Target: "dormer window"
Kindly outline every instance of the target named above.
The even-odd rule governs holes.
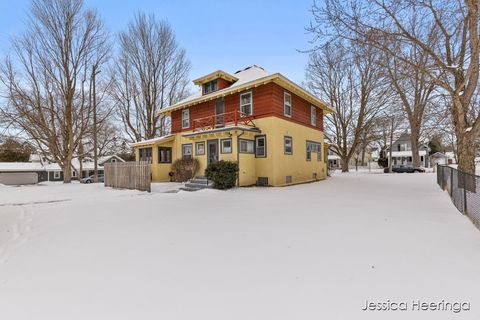
[[[213,80],[204,84],[204,94],[208,94],[210,93],[218,90],[218,80]]]

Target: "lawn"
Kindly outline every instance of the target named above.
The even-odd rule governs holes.
[[[480,232],[453,207],[448,196],[437,187],[434,174],[338,174],[326,181],[282,188],[244,188],[228,191],[207,190],[191,193],[186,192],[168,193],[177,185],[157,184],[151,194],[133,191],[107,189],[100,185],[58,184],[18,187],[0,186],[0,319],[12,320],[25,319],[71,320],[176,319],[240,320],[255,319],[480,319]],[[470,302],[471,311],[362,311],[366,301],[383,302],[387,300],[412,304],[412,300],[424,302]]]

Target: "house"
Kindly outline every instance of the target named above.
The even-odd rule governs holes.
[[[412,165],[412,158],[411,141],[409,133],[404,133],[393,143],[392,148],[392,165]],[[428,157],[429,149],[428,144],[422,142],[419,147],[419,154],[421,166],[425,167],[429,167],[429,155]],[[388,160],[390,156],[389,148],[386,148],[385,155]]]
[[[136,159],[150,161],[152,165],[152,181],[170,181],[171,163],[178,159],[195,158],[199,160],[200,168],[198,175],[202,176],[208,164],[220,160],[236,161],[239,165],[239,175],[237,184],[241,186],[258,185],[280,186],[323,179],[326,177],[326,163],[324,143],[323,122],[324,115],[333,111],[327,104],[279,73],[270,74],[261,67],[254,65],[232,74],[219,70],[192,81],[202,89],[181,101],[160,111],[159,115],[170,115],[172,127],[169,135],[132,144],[136,152]]]
[[[60,166],[56,163],[50,163],[40,156],[33,154],[30,158],[30,162],[0,162],[0,184],[11,185],[33,184],[46,181],[57,182],[64,181],[64,175]],[[98,157],[98,173],[103,175],[104,163],[124,162],[123,159],[116,155]],[[94,163],[92,159],[88,158],[82,161],[82,177],[87,177],[94,174]],[[72,159],[72,180],[78,179],[78,173],[80,166],[78,158]]]

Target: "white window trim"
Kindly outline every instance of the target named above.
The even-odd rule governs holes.
[[[221,153],[224,154],[229,154],[233,152],[233,143],[231,138],[226,138],[228,139],[221,139]],[[229,142],[230,144],[230,145],[227,149],[224,145],[225,142]],[[225,150],[228,149],[228,151]]]
[[[317,111],[316,107],[312,105],[311,108],[311,124],[312,126],[316,126],[317,120]]]
[[[292,98],[290,93],[286,91],[284,91],[284,115],[291,118],[292,116],[293,111],[292,106]],[[290,114],[287,114],[286,110],[287,105],[289,106],[290,110]],[[290,97],[290,101],[288,105],[287,103],[287,96]]]
[[[190,127],[190,115],[188,107],[187,109],[182,109],[182,129],[185,129]],[[187,125],[184,125],[185,120],[186,121],[188,121]]]
[[[266,136],[262,135],[263,136],[259,136],[255,137],[255,157],[258,158],[266,158],[267,156],[267,141]],[[262,140],[262,138],[264,142],[264,146],[263,147],[259,147],[258,142],[260,140]],[[258,151],[258,148],[263,148],[263,155],[259,155],[257,151]]]
[[[253,140],[243,139],[239,139],[239,152],[245,154],[254,154],[255,152],[255,141]],[[247,150],[242,151],[242,147],[241,149],[242,143],[245,143],[246,149]],[[248,151],[248,146],[250,145],[251,147],[251,151]]]
[[[54,171],[54,179],[60,179],[61,175],[59,171]]]
[[[241,94],[240,95],[240,105],[239,109],[241,113],[243,113],[242,108],[242,97],[245,95],[250,95],[250,114],[246,114],[250,116],[253,115],[253,95],[252,91],[247,91],[249,92],[245,92]],[[243,104],[246,105],[248,104]]]

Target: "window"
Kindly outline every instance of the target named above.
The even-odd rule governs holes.
[[[221,142],[221,153],[232,153],[232,139],[222,139]]]
[[[152,162],[152,148],[143,148],[139,149],[139,160],[141,161]]]
[[[259,136],[255,137],[255,151],[256,157],[266,157],[266,136]]]
[[[316,126],[317,120],[317,115],[316,111],[317,111],[315,106],[311,106],[311,124],[312,126]]]
[[[284,92],[284,115],[288,117],[291,117],[292,115],[292,109],[291,98],[291,94],[287,92]]]
[[[199,155],[205,155],[205,142],[203,141],[201,142],[196,142],[196,153],[197,157]]]
[[[311,154],[313,153],[317,153],[317,161],[321,161],[322,158],[321,153],[321,144],[317,142],[309,141],[307,141],[306,144],[306,159],[307,161],[311,161]]]
[[[253,154],[254,152],[254,143],[256,143],[252,140],[240,139],[239,142],[239,152],[242,153]]]
[[[218,90],[218,84],[217,80],[213,80],[213,81],[208,82],[204,84],[204,94],[207,94]]]
[[[72,177],[77,177],[77,171],[73,170],[72,173]]]
[[[248,92],[240,95],[240,112],[245,115],[253,115],[253,109],[252,96],[252,92]]]
[[[292,137],[288,136],[285,136],[284,139],[284,154],[288,155],[292,155],[293,151],[293,142]]]
[[[192,158],[192,154],[193,148],[192,144],[183,144],[182,147],[182,159],[190,159]]]
[[[189,109],[184,109],[182,112],[182,128],[189,128],[190,126],[190,120]]]
[[[172,148],[170,147],[159,147],[158,150],[158,163],[171,163],[172,161]]]
[[[60,179],[61,176],[59,171],[55,171],[54,174],[54,179]]]

